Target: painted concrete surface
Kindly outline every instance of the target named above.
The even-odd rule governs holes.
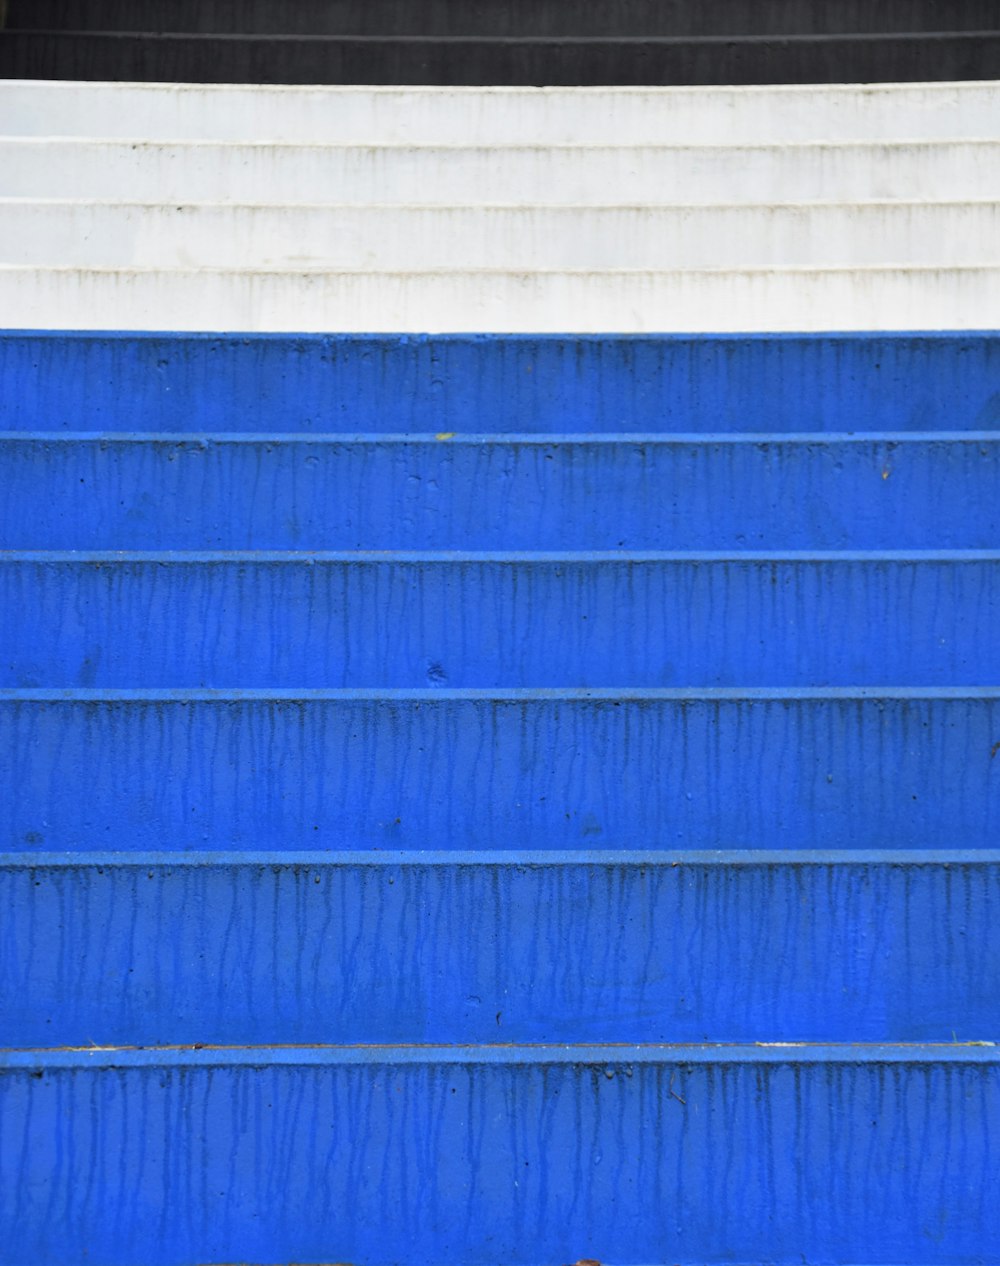
[[[19,795],[0,801],[0,833],[21,851],[244,850],[524,849],[993,849],[1000,826],[1000,687],[674,690],[455,690],[439,684],[407,691],[0,689],[0,736]]]
[[[0,554],[0,606],[20,616],[0,633],[0,685],[128,688],[139,682],[158,687],[280,688],[504,688],[783,686],[959,686],[991,681],[1000,657],[1000,554],[986,551],[765,554],[556,553],[327,554],[312,552],[185,554],[170,552],[88,554],[76,551]]]
[[[0,258],[6,263],[52,267],[186,269],[198,268],[410,270],[417,262],[426,269],[740,269],[780,267],[918,265],[932,258],[940,267],[990,265],[1000,261],[1000,200],[726,207],[666,206],[554,207],[329,207],[147,204],[23,199],[0,201]]]
[[[0,266],[0,324],[61,329],[227,330],[283,332],[332,331],[547,332],[776,331],[979,329],[989,327],[1000,310],[1000,267],[777,270],[740,271],[414,272],[405,273],[88,270]]]
[[[748,335],[534,335],[318,334],[310,335],[36,331],[0,333],[0,371],[7,389],[0,394],[0,421],[8,432],[143,432],[343,436],[421,434],[444,444],[451,437],[495,433],[543,436],[583,434],[602,442],[615,435],[804,435],[824,443],[832,434],[944,433],[949,437],[1000,429],[1000,336],[986,332]]]
[[[178,140],[279,141],[321,144],[622,144],[752,144],[812,141],[947,140],[962,136],[996,138],[1000,86],[993,82],[693,88],[439,88],[117,84],[3,79],[0,83],[0,115],[5,135]]]
[[[0,797],[0,999],[8,1048],[0,1052],[0,1255],[13,1266],[190,1266],[190,1262],[365,1261],[371,1266],[539,1266],[544,1261],[978,1264],[998,1260],[996,1027],[1000,713],[997,577],[1000,259],[996,256],[997,85],[684,92],[271,90],[0,84],[0,197],[0,250],[0,326],[38,330],[0,335],[0,598],[0,741],[13,794]]]
[[[993,431],[926,434],[673,436],[663,435],[378,436],[94,433],[68,431],[0,435],[0,548],[25,550],[712,550],[863,550],[990,549],[1000,537],[1000,438]],[[931,501],[933,518],[920,512]]]
[[[200,201],[293,204],[491,205],[497,203],[547,206],[645,203],[652,206],[857,201],[967,200],[995,197],[1000,166],[1000,139],[758,145],[594,145],[589,142],[559,146],[324,145],[199,142],[140,142],[7,136],[0,138],[0,196],[74,198],[120,201]]]
[[[993,1031],[1000,967],[1000,855],[949,849],[939,852],[673,852],[335,853],[25,853],[0,857],[0,902],[6,913],[0,948],[0,999],[7,1047],[98,1044],[408,1043],[759,1041],[763,1032],[772,1041],[951,1041]],[[129,966],[110,988],[116,963]]]
[[[969,1264],[1000,1255],[994,1204],[1000,1068],[994,1048],[970,1046],[714,1047],[688,1046],[471,1047],[21,1052],[0,1054],[0,1209],[12,1261],[97,1260],[110,1266],[184,1266],[191,1261],[329,1261],[334,1244],[342,1260],[420,1266],[430,1261],[529,1266],[586,1255],[611,1262],[862,1261]]]
[[[912,89],[688,92],[344,91],[265,92],[81,87],[78,135],[59,135],[59,116],[74,99],[65,86],[10,85],[10,130],[0,145],[0,327],[248,331],[605,332],[990,329],[1000,308],[997,211],[1000,140],[994,121],[996,85]],[[196,139],[100,136],[88,131],[116,105],[122,123],[134,97],[138,120],[157,111]],[[247,100],[255,100],[263,138],[224,139]],[[757,130],[749,144],[727,126],[745,107]],[[437,143],[411,128],[448,119]],[[945,130],[914,131],[933,105]],[[24,135],[25,112],[56,130]],[[637,131],[628,126],[642,110],[649,115]],[[324,138],[313,143],[325,107]]]

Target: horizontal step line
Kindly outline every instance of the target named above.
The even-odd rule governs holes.
[[[1000,700],[1000,685],[951,687],[929,686],[686,688],[528,688],[506,689],[476,688],[410,688],[255,689],[167,688],[162,689],[22,688],[0,687],[0,703],[178,703],[340,703],[359,702],[414,703],[489,702],[523,704],[550,702],[606,702],[610,703],[653,702],[692,702],[905,701],[982,701]]]
[[[818,201],[773,201],[722,203],[701,202],[693,203],[658,202],[598,203],[478,202],[463,203],[321,202],[298,202],[222,201],[215,199],[70,198],[21,195],[0,197],[0,208],[82,209],[135,211],[243,213],[247,212],[290,215],[322,213],[360,215],[373,211],[393,215],[430,215],[439,216],[508,213],[523,215],[575,215],[595,217],[628,213],[661,216],[699,212],[751,216],[765,212],[807,213],[884,211],[905,214],[963,209],[992,209],[1000,207],[1000,189],[997,196],[945,200],[921,198]]]
[[[1000,849],[934,849],[920,850],[713,850],[614,850],[569,850],[561,852],[534,850],[461,851],[417,850],[368,852],[322,851],[273,851],[191,850],[180,852],[0,852],[0,870],[115,870],[254,869],[263,867],[277,871],[301,869],[389,869],[420,868],[522,870],[583,867],[617,870],[638,867],[660,870],[688,867],[721,869],[758,867],[801,868],[832,867],[946,868],[951,867],[994,867],[1000,865]]]
[[[760,1043],[751,1045],[637,1044],[559,1045],[443,1045],[287,1046],[197,1047],[193,1046],[48,1048],[0,1050],[0,1072],[39,1068],[196,1066],[448,1064],[453,1065],[607,1065],[610,1070],[624,1065],[799,1064],[991,1064],[1000,1062],[1000,1052],[992,1042],[848,1044]]]
[[[203,445],[294,445],[347,447],[352,445],[393,446],[440,445],[481,447],[491,445],[507,447],[618,446],[698,447],[751,445],[812,446],[860,445],[1000,444],[1000,431],[967,430],[928,431],[678,432],[360,432],[356,433],[311,431],[288,432],[51,431],[0,431],[0,444],[99,445],[178,445],[193,449]]]
[[[758,564],[863,563],[1000,563],[1000,551],[973,549],[933,550],[908,550],[670,551],[615,550],[576,551],[356,550],[351,551],[265,550],[23,550],[0,550],[0,564],[68,564],[85,565],[174,564],[279,564],[296,565],[319,564],[411,564],[416,565],[482,564],[540,565],[551,564],[731,564],[739,566]]]
[[[77,264],[16,264],[0,261],[0,274],[34,275],[44,280],[71,279],[79,280],[108,279],[126,284],[172,282],[191,285],[203,279],[242,284],[264,281],[316,283],[356,282],[379,286],[413,283],[526,282],[634,282],[661,285],[709,278],[729,282],[763,279],[780,280],[838,278],[842,279],[924,277],[945,279],[960,276],[995,278],[1000,275],[1000,266],[987,259],[977,262],[841,264],[784,267],[765,265],[750,268],[670,266],[645,268],[592,267],[537,268],[520,264],[507,268],[486,269],[479,266],[398,270],[392,267],[353,269],[337,265],[254,267],[233,266],[226,268],[162,264],[116,266]]]
[[[593,278],[629,280],[709,277],[716,278],[901,276],[1000,275],[1000,264],[894,264],[890,262],[882,264],[799,266],[795,267],[711,268],[515,268],[385,269],[331,267],[223,268],[196,267],[192,268],[75,266],[0,263],[0,275],[124,279],[195,278],[232,279],[248,282],[262,278],[320,280],[349,279],[398,282],[407,280],[494,279],[526,280],[552,278],[581,279]]]
[[[492,99],[513,98],[541,102],[563,97],[573,100],[599,99],[610,96],[676,98],[734,96],[759,97],[773,94],[782,97],[858,97],[867,101],[872,98],[915,95],[977,96],[998,86],[995,81],[917,81],[852,84],[759,84],[716,86],[710,85],[565,85],[547,86],[503,85],[298,85],[206,83],[159,83],[56,80],[13,78],[0,82],[0,90],[28,90],[43,97],[68,92],[75,96],[115,93],[162,96],[171,100],[204,94],[221,98],[234,95],[273,96],[280,99],[298,95],[309,97],[355,97],[368,96],[386,98],[415,95],[430,99],[454,94]]]
[[[277,149],[297,152],[310,150],[356,152],[426,153],[430,152],[503,154],[511,152],[530,153],[629,153],[643,151],[696,154],[706,151],[741,155],[765,152],[803,152],[893,150],[905,149],[938,150],[959,146],[993,149],[1000,147],[1000,138],[992,136],[962,135],[924,139],[919,137],[865,140],[796,140],[736,144],[727,141],[686,143],[641,141],[630,144],[627,140],[611,142],[466,142],[358,141],[236,140],[201,138],[162,138],[103,136],[5,134],[0,130],[0,146],[32,148],[55,146],[79,148],[100,146],[131,151],[233,149],[267,152]]]
[[[648,347],[744,351],[759,344],[775,351],[821,348],[825,345],[847,350],[864,349],[870,345],[916,349],[929,341],[935,348],[986,340],[1000,348],[1000,322],[995,326],[971,327],[959,330],[939,327],[848,330],[701,332],[668,331],[651,333],[607,332],[458,332],[298,331],[132,329],[118,326],[99,331],[83,327],[0,327],[0,342],[32,340],[50,344],[160,344],[172,342],[235,350],[248,345],[272,345],[280,350],[303,344],[311,350],[359,348],[372,344],[399,352],[409,348],[421,352],[433,347],[464,349],[474,351],[564,348],[569,346],[593,352],[606,348],[625,350]],[[926,432],[911,432],[921,438]],[[955,432],[937,432],[947,437]]]

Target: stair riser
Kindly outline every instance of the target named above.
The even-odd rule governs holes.
[[[193,202],[298,204],[485,205],[645,205],[656,206],[855,201],[970,200],[997,197],[1000,144],[992,140],[791,146],[625,146],[411,147],[143,142],[0,137],[0,195],[7,197],[130,200],[175,203]]]
[[[493,86],[480,90],[307,87],[174,86],[36,81],[0,81],[0,114],[6,135],[119,137],[155,139],[288,140],[301,143],[522,144],[588,143],[593,144],[722,144],[730,146],[788,141],[953,140],[957,137],[992,136],[1000,89],[994,84],[814,86],[740,89],[515,89]]]
[[[551,698],[537,691],[497,700],[427,693],[415,699],[367,696],[301,698],[165,696],[146,700],[6,694],[0,700],[0,736],[18,795],[0,802],[0,835],[9,850],[305,849],[844,848],[993,848],[1000,829],[1000,701],[993,694],[886,698]]]
[[[231,337],[134,333],[98,335],[0,333],[0,425],[7,431],[327,432],[358,433],[623,432],[770,432],[947,431],[1000,429],[1000,336],[975,334],[749,337],[449,337],[343,335]],[[23,325],[23,312],[7,317]]]
[[[792,856],[766,862],[673,855],[622,860],[589,856],[545,863],[520,856],[429,861],[420,856],[332,861],[328,854],[175,857],[112,855],[55,860],[0,859],[0,897],[6,930],[0,945],[0,1000],[7,1046],[203,1043],[227,1045],[294,1043],[696,1042],[706,1040],[941,1041],[994,1031],[1000,973],[1000,861],[976,862],[949,851],[936,858],[806,860]]]
[[[154,554],[132,562],[109,555],[94,560],[10,555],[0,557],[0,606],[19,615],[0,635],[0,685],[9,687],[428,688],[615,687],[970,685],[994,681],[1000,661],[1000,557],[924,561],[733,560],[623,561],[588,558],[398,561],[337,559],[188,561]]]
[[[129,31],[306,34],[559,36],[595,36],[775,35],[987,29],[995,23],[996,9],[991,0],[961,0],[944,5],[938,0],[895,0],[874,6],[864,0],[819,7],[811,0],[776,0],[764,6],[748,0],[717,0],[710,6],[687,3],[664,4],[661,0],[616,0],[615,4],[586,7],[534,0],[509,0],[501,5],[485,0],[430,0],[415,5],[411,0],[361,4],[354,0],[298,0],[293,6],[269,0],[106,0],[7,0],[8,28]]]
[[[0,75],[17,78],[259,84],[584,85],[665,85],[941,81],[1000,78],[1000,35],[995,29],[978,32],[880,36],[848,35],[799,39],[659,40],[655,39],[525,40],[411,38],[382,40],[375,38],[151,35],[11,31],[0,37]]]
[[[966,270],[818,270],[813,272],[537,273],[446,272],[421,274],[144,272],[132,270],[117,272],[0,268],[0,325],[42,329],[113,329],[299,332],[376,331],[559,333],[745,332],[912,329],[975,330],[989,327],[1000,308],[1000,266]]]
[[[557,209],[259,208],[117,206],[104,203],[41,204],[0,202],[0,261],[54,267],[244,268],[313,269],[330,267],[381,270],[472,268],[548,269],[628,268],[633,269],[876,266],[890,258],[898,265],[965,266],[994,263],[1000,230],[1000,203],[811,208]]]
[[[679,549],[690,550],[991,548],[1000,538],[1000,441],[986,433],[947,440],[896,435],[861,439],[694,441],[647,436],[618,441],[553,437],[551,441],[403,439],[325,440],[296,439],[72,438],[51,433],[39,438],[0,437],[0,547],[7,549],[150,550],[258,549],[467,550]]]
[[[1000,1068],[992,1051],[914,1052],[910,1062],[883,1062],[872,1052],[801,1062],[802,1050],[688,1060],[685,1049],[635,1059],[635,1048],[596,1047],[546,1056],[521,1048],[478,1055],[282,1052],[73,1054],[46,1068],[45,1057],[23,1057],[0,1076],[0,1209],[11,1263],[95,1260],[110,1266],[185,1266],[188,1262],[361,1261],[377,1264],[456,1261],[485,1266],[501,1261],[530,1266],[588,1256],[646,1263],[821,1260],[832,1262],[970,1263],[1000,1255],[994,1207]]]

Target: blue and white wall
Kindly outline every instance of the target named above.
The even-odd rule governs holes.
[[[5,1266],[351,1262],[358,1266],[761,1263],[901,1266],[1000,1262],[1000,469],[1000,83],[642,88],[251,87],[0,81],[0,832],[0,1265]]]

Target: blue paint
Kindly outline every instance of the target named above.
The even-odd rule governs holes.
[[[784,1040],[939,1041],[993,1033],[1000,985],[1000,854],[949,850],[942,853],[516,854],[351,854],[29,855],[0,857],[0,1007],[7,1046],[116,1045],[323,1043],[670,1042]]]
[[[226,692],[0,691],[0,742],[17,796],[0,801],[0,834],[10,850],[359,849],[484,849],[994,848],[1000,835],[1000,688],[958,690],[492,691]]]
[[[0,554],[0,605],[20,615],[0,632],[0,684],[9,686],[321,688],[673,686],[790,685],[973,685],[995,679],[1000,658],[1000,554],[979,553],[784,555],[517,554],[359,555],[182,555],[166,554]]]
[[[443,442],[433,436],[127,435],[53,432],[0,436],[0,547],[17,549],[132,550],[335,549],[499,550],[662,549],[726,550],[992,548],[1000,541],[1000,438],[991,432],[869,435],[665,435],[459,436]]]
[[[447,1261],[477,1266],[540,1266],[586,1256],[609,1262],[938,1263],[978,1264],[1000,1258],[1000,1224],[995,1217],[1000,1117],[1000,1063],[995,1049],[959,1047],[737,1048],[582,1046],[577,1048],[288,1050],[24,1053],[0,1056],[0,1218],[9,1266],[51,1261],[126,1266],[188,1266],[192,1262],[354,1261],[376,1266]]]
[[[112,1266],[351,1261],[357,1266],[548,1266],[587,1257],[621,1265],[1000,1263],[1000,1057],[994,1047],[904,1044],[995,1037],[1000,986],[1000,554],[1000,336],[993,334],[621,338],[115,335],[0,333],[0,607],[0,747],[9,786],[0,807],[0,1002],[4,1047],[0,1052],[0,1260],[4,1266]]]
[[[584,337],[371,335],[303,336],[32,332],[0,334],[0,429],[21,431],[346,432],[742,432],[995,430],[1000,428],[1000,338],[993,333]]]

